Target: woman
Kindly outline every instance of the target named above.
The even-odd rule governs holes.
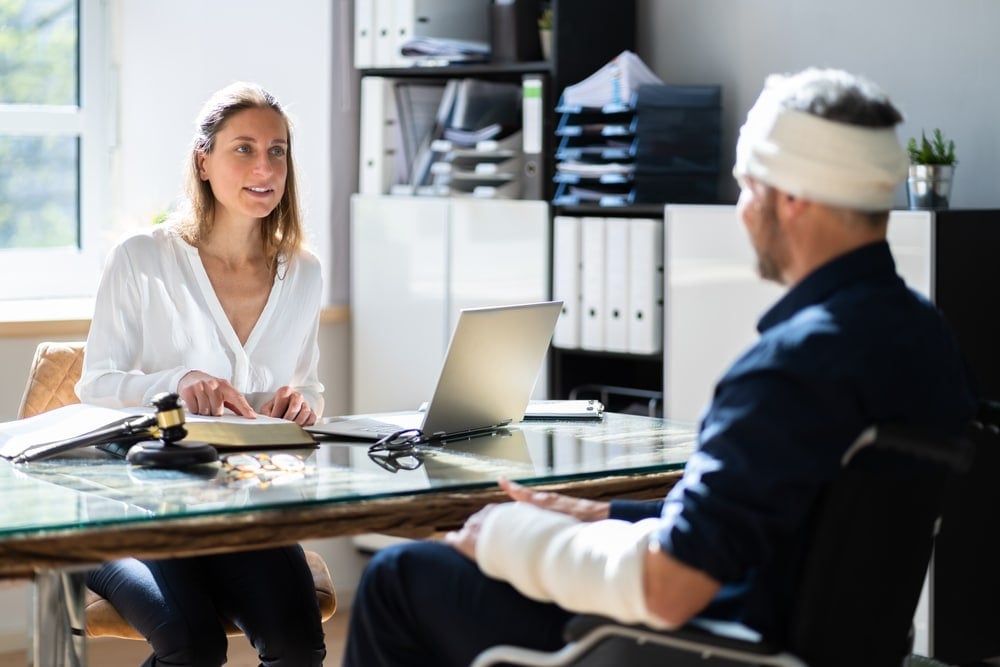
[[[118,407],[146,404],[157,392],[176,391],[193,414],[220,415],[227,409],[252,419],[255,412],[311,425],[321,415],[323,386],[318,380],[318,327],[322,282],[318,259],[304,248],[292,163],[290,123],[276,99],[256,85],[236,82],[212,95],[199,116],[188,167],[185,205],[164,225],[126,239],[111,252],[99,287],[78,393],[82,402]],[[153,653],[144,665],[222,665],[226,659],[227,640],[219,616],[230,619],[241,628],[258,651],[263,665],[321,665],[326,652],[312,578],[300,546],[250,552],[160,561],[119,560],[91,572],[87,585],[110,601],[127,620],[149,640]]]

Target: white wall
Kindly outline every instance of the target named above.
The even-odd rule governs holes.
[[[1000,4],[994,0],[877,0],[843,0],[836,2],[789,0],[639,0],[638,52],[645,62],[668,83],[719,83],[723,90],[724,165],[732,165],[736,131],[769,73],[797,71],[808,66],[837,67],[867,75],[887,90],[906,117],[899,134],[902,140],[938,126],[955,140],[959,163],[953,188],[952,208],[1000,207],[1000,175],[996,166],[1000,148],[1000,125],[995,121],[1000,103],[1000,50],[996,45],[996,30],[1000,23]],[[731,178],[723,178],[727,197],[734,201],[737,189]],[[896,206],[906,207],[904,188],[897,193]]]
[[[116,0],[119,121],[119,139],[114,188],[114,233],[144,225],[174,202],[181,186],[182,169],[193,132],[195,118],[205,100],[216,90],[236,80],[256,81],[278,98],[293,119],[293,150],[300,193],[311,244],[321,258],[331,257],[330,235],[331,207],[328,184],[331,178],[330,79],[333,58],[332,31],[332,3],[322,0],[285,0],[277,4],[269,0],[174,0],[157,2]]]

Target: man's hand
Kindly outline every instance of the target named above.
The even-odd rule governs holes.
[[[201,371],[193,370],[184,375],[178,383],[177,392],[185,403],[188,411],[194,414],[216,416],[221,416],[227,407],[240,416],[251,418],[255,418],[255,412],[244,396],[227,381],[210,375]]]
[[[281,418],[294,421],[301,426],[309,426],[316,422],[317,416],[304,399],[301,393],[295,391],[287,386],[278,389],[273,398],[264,404],[261,409],[261,413],[268,416]]]
[[[486,517],[497,505],[491,503],[469,517],[461,529],[448,532],[444,538],[444,542],[450,545],[472,561],[476,563],[476,546],[481,527]]]
[[[576,498],[555,493],[536,491],[502,477],[498,483],[501,488],[514,500],[528,503],[544,509],[568,515],[582,521],[595,521],[609,518],[610,508],[609,503]]]

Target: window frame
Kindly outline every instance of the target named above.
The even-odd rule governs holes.
[[[15,105],[0,105],[0,135],[53,134],[77,137],[78,144],[79,247],[16,249],[0,249],[0,262],[6,278],[0,291],[0,301],[15,300],[92,297],[96,289],[103,257],[102,238],[110,222],[111,167],[116,123],[110,48],[110,14],[107,0],[77,0],[78,16],[79,106]]]

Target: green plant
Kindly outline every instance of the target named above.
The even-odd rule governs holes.
[[[538,22],[538,26],[540,30],[552,30],[552,24],[553,12],[551,8],[546,8],[539,17]]]
[[[940,129],[933,129],[932,140],[928,141],[926,133],[922,130],[920,143],[914,138],[909,139],[907,147],[911,164],[930,165],[953,165],[957,163],[955,152],[955,145],[953,140],[945,140]]]

